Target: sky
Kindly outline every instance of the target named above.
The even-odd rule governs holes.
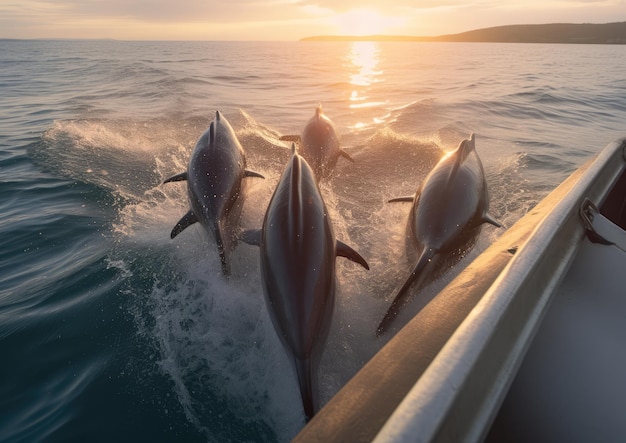
[[[131,40],[298,40],[307,36],[324,35],[370,35],[375,34],[432,36],[455,33],[493,26],[516,24],[566,23],[601,23],[626,21],[626,0],[279,0],[0,0],[0,38],[85,38]]]

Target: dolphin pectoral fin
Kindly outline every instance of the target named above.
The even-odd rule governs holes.
[[[413,270],[400,289],[399,289],[385,315],[379,325],[376,331],[376,336],[378,337],[387,331],[390,325],[397,316],[400,310],[404,305],[406,301],[406,296],[409,289],[415,282],[421,280],[426,267],[431,261],[435,255],[433,250],[425,248],[418,260]]]
[[[183,173],[178,174],[171,177],[167,179],[163,182],[163,184],[171,182],[184,181],[186,181],[188,178],[188,174],[187,172],[183,172]]]
[[[191,225],[197,222],[198,220],[191,210],[183,216],[171,231],[171,239],[174,239],[178,234]]]
[[[491,215],[487,214],[486,213],[483,217],[482,222],[491,224],[496,227],[501,228],[504,226],[497,221]]]
[[[353,248],[338,240],[336,242],[336,255],[339,256],[344,257],[352,261],[361,265],[368,270],[370,269],[368,264],[364,258],[357,252]]]
[[[346,150],[340,149],[340,156],[341,156],[345,158],[351,162],[354,163],[354,159],[345,151]]]
[[[284,135],[279,138],[279,140],[284,141],[292,142],[297,143],[301,143],[301,136],[299,135]]]
[[[244,172],[244,177],[253,177],[260,178],[264,179],[265,177],[261,174],[254,171],[248,170],[246,169]]]
[[[241,241],[247,244],[255,246],[260,246],[261,238],[261,229],[253,229],[251,230],[247,230],[243,232],[240,237]]]
[[[388,203],[397,202],[413,202],[413,201],[415,197],[414,195],[410,196],[407,196],[399,197],[388,200]]]

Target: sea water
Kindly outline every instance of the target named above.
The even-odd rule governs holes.
[[[337,302],[332,327],[319,370],[322,401],[327,402],[389,338],[375,339],[374,330],[389,305],[391,293],[409,272],[403,237],[410,205],[386,200],[413,194],[437,160],[473,133],[487,175],[492,215],[507,227],[514,223],[573,171],[613,140],[626,135],[626,46],[447,43],[16,41],[2,40],[0,50],[0,442],[143,441],[176,442],[285,442],[305,425],[296,378],[272,326],[263,298],[258,249],[241,243],[234,252],[231,279],[222,277],[216,246],[198,224],[171,240],[168,233],[188,208],[185,183],[161,184],[164,179],[185,169],[193,146],[219,109],[230,122],[246,151],[249,168],[264,174],[265,179],[250,178],[241,223],[244,228],[259,228],[271,194],[290,152],[280,135],[298,134],[319,103],[335,123],[354,164],[340,158],[334,177],[320,185],[337,237],[361,253],[371,265],[371,271],[337,258]],[[504,231],[486,225],[475,248],[447,274],[418,294],[397,319],[396,330],[425,305],[457,272]]]

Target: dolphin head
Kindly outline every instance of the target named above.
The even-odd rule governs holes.
[[[318,104],[318,105],[315,110],[315,115],[318,119],[319,118],[323,117],[323,109],[321,104]]]
[[[301,134],[301,145],[300,150],[302,155],[313,169],[318,181],[329,177],[336,164],[339,157],[342,153],[338,134],[332,121],[324,114],[320,104],[315,111],[315,115],[308,120]]]
[[[457,159],[457,163],[461,163],[473,152],[475,152],[475,134],[471,133],[469,139],[465,139],[461,141],[457,149],[456,153]]]
[[[195,151],[205,150],[209,148],[214,142],[215,138],[215,122],[211,121],[207,129],[200,137],[196,143]],[[197,167],[196,161],[192,156],[189,162],[188,171],[192,169]]]
[[[327,117],[323,111],[322,105],[320,104],[316,107],[314,116],[309,120],[312,122],[314,121],[323,126],[320,126],[330,132],[331,128],[335,132],[334,123]]]

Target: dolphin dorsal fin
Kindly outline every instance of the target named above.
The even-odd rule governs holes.
[[[291,148],[292,154],[293,155],[297,154],[296,153],[296,144],[292,142]]]

